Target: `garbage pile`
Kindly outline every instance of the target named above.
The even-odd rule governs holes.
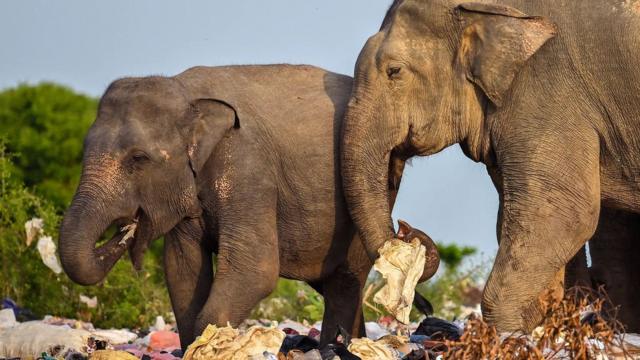
[[[622,333],[616,322],[608,317],[602,299],[583,294],[579,296],[569,293],[563,300],[543,300],[546,315],[543,324],[530,334],[500,334],[484,322],[478,314],[461,321],[448,321],[429,316],[420,322],[404,325],[389,316],[366,324],[368,338],[352,339],[344,329],[339,330],[333,341],[324,346],[319,346],[321,323],[311,324],[290,321],[248,320],[238,328],[209,326],[184,354],[180,349],[178,335],[173,324],[165,324],[161,317],[148,331],[114,330],[94,329],[90,323],[69,319],[50,317],[41,320],[20,322],[16,321],[13,307],[0,310],[0,358],[46,359],[121,359],[170,360],[183,358],[188,360],[215,359],[316,360],[357,359],[408,360],[461,359],[607,359],[640,358],[640,336]]]
[[[165,360],[181,359],[182,355],[178,334],[173,330],[174,326],[166,325],[162,317],[158,317],[155,324],[147,331],[133,331],[126,329],[113,329],[107,330],[95,329],[91,323],[70,319],[48,316],[43,319],[20,322],[16,320],[16,315],[22,315],[23,310],[16,306],[6,306],[15,302],[5,298],[4,304],[5,308],[0,311],[0,359],[43,359],[47,360],[60,359],[85,359],[89,357],[93,359],[130,359]]]

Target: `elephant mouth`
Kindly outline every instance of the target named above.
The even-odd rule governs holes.
[[[115,226],[117,230],[110,240],[96,249],[96,255],[102,260],[106,258],[119,258],[127,249],[134,267],[138,271],[142,269],[143,260],[143,256],[152,238],[152,228],[150,219],[140,207],[133,217],[115,219],[110,226]]]

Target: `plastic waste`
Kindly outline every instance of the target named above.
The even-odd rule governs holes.
[[[368,339],[369,338],[373,340],[376,340],[386,335],[390,334],[388,330],[376,322],[366,322],[365,324],[365,328]]]
[[[0,310],[0,329],[4,328],[8,328],[16,326],[19,323],[17,323],[14,311],[10,308],[6,309],[4,309]]]
[[[171,349],[180,348],[180,343],[179,336],[176,332],[162,330],[164,331],[154,331],[150,333],[149,342],[148,347],[154,350]]]
[[[162,331],[167,330],[166,328],[166,324],[163,317],[161,316],[157,316],[155,320],[155,322],[152,328],[150,329],[153,331]]]
[[[315,349],[319,349],[319,342],[311,337],[303,335],[289,335],[285,337],[280,348],[279,352],[287,355],[290,351],[297,350],[301,351],[305,353]]]
[[[56,246],[51,237],[49,236],[41,236],[38,240],[37,247],[42,259],[43,263],[49,268],[56,274],[61,274],[62,270],[61,266],[56,254]]]
[[[123,329],[111,329],[109,330],[99,330],[91,331],[92,335],[98,337],[107,341],[112,345],[126,344],[135,340],[139,337],[136,334],[130,331]]]
[[[367,338],[361,338],[357,339],[353,339],[351,343],[348,347],[349,351],[363,360],[393,360],[397,359],[396,355],[391,348],[386,345],[382,343],[377,342]]]
[[[394,239],[387,241],[379,251],[380,256],[376,261],[373,268],[380,273],[385,280],[385,285],[374,296],[374,302],[380,304],[400,322],[405,324],[409,323],[409,316],[415,295],[415,288],[420,277],[424,269],[426,249],[421,243],[419,239],[416,238],[408,243],[398,239]]]
[[[125,351],[107,350],[99,350],[92,353],[89,359],[92,360],[138,360],[137,357]]]
[[[88,345],[88,340],[91,335],[90,332],[84,330],[72,329],[59,326],[50,325],[35,321],[22,323],[10,328],[0,329],[0,358],[5,357],[9,358],[14,357],[26,358],[31,357],[38,357],[44,352],[54,355],[51,350],[54,349],[56,354],[64,354],[68,351],[75,350],[75,351],[86,352]]]
[[[89,308],[96,308],[97,306],[98,301],[96,296],[91,297],[91,298],[84,295],[79,295],[79,299],[81,303],[83,303]]]
[[[238,330],[229,326],[220,328],[214,325],[209,325],[204,331],[188,348],[184,356],[184,360],[192,360],[209,359],[213,360],[220,359],[228,360],[245,359],[257,356],[261,356],[266,351],[272,353],[277,353],[286,335],[281,330],[256,326],[249,328],[245,334],[240,334]]]
[[[451,322],[433,317],[428,317],[422,321],[413,335],[424,335],[428,336],[432,339],[437,338],[445,340],[451,340],[458,341],[463,333],[463,329]]]
[[[44,225],[43,219],[39,218],[33,218],[25,223],[26,243],[27,246],[30,246],[33,241],[37,236],[42,234]]]

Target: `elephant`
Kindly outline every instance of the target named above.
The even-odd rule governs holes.
[[[360,53],[355,67],[354,85],[345,116],[341,150],[343,186],[348,207],[370,258],[375,259],[379,248],[394,232],[386,199],[390,188],[389,169],[408,157],[431,155],[457,143],[469,159],[484,164],[500,196],[497,227],[498,252],[483,293],[482,308],[485,319],[500,331],[531,330],[542,318],[538,297],[560,277],[566,265],[595,233],[602,210],[617,210],[640,214],[640,47],[637,40],[640,29],[640,5],[639,1],[601,0],[568,1],[546,0],[501,0],[474,2],[455,0],[394,0],[378,32],[369,38]]]
[[[100,100],[97,118],[86,135],[80,184],[61,224],[59,242],[59,253],[63,269],[73,281],[85,285],[95,284],[103,280],[116,261],[127,251],[135,267],[139,269],[144,252],[153,240],[165,235],[164,260],[165,277],[183,348],[187,346],[210,324],[237,326],[258,302],[273,290],[279,276],[306,281],[324,296],[325,306],[321,343],[327,343],[341,326],[358,336],[365,335],[361,303],[363,286],[372,265],[350,219],[342,191],[338,147],[343,115],[352,85],[352,78],[311,66],[275,65],[194,67],[172,77],[157,76],[119,79],[110,85]],[[431,277],[438,268],[437,248],[424,232],[413,232],[427,249],[428,260],[421,280]],[[120,229],[109,241],[97,247],[97,241],[113,225]],[[218,254],[214,277],[212,253]],[[402,225],[402,233],[412,233],[408,225]]]

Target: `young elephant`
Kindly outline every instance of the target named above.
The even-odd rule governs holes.
[[[350,219],[342,193],[337,147],[343,115],[352,85],[351,78],[308,66],[274,65],[262,66],[194,67],[174,77],[126,78],[113,82],[101,99],[97,118],[86,138],[81,182],[60,229],[60,257],[66,273],[76,282],[87,285],[100,282],[127,249],[135,266],[140,266],[142,256],[150,241],[165,234],[164,262],[167,283],[183,346],[187,347],[208,323],[236,325],[246,318],[253,307],[274,289],[278,276],[307,281],[325,297],[325,308],[322,341],[327,342],[340,325],[351,330],[354,336],[364,335],[361,299],[364,282],[372,265]],[[433,242],[425,235],[419,235],[430,255],[422,279],[432,276],[439,266]],[[125,229],[103,245],[95,247],[99,237],[113,224]],[[393,170],[394,186],[400,182],[402,162]],[[218,254],[214,281],[212,251]],[[395,194],[393,190],[389,200],[392,205]]]

